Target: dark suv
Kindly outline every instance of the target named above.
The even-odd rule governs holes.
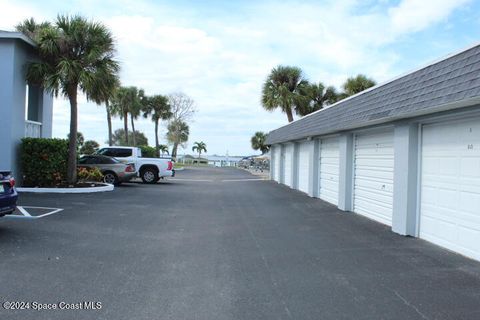
[[[16,205],[18,196],[16,191],[14,187],[16,182],[9,171],[0,171],[0,217],[5,215],[10,214],[16,209]]]

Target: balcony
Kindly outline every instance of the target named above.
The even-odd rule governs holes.
[[[40,138],[41,136],[42,123],[34,121],[26,120],[25,123],[25,137]]]

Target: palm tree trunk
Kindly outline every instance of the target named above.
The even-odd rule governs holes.
[[[108,131],[108,140],[109,146],[112,146],[113,142],[112,144],[112,122],[110,108],[108,99],[105,103],[107,115]]]
[[[288,120],[289,123],[293,121],[294,120],[293,117],[292,109],[289,107],[287,108],[286,108],[285,112],[286,112]]]
[[[125,142],[127,146],[129,145],[128,132],[128,113],[124,113],[123,117],[124,123]]]
[[[72,185],[76,183],[77,175],[77,133],[78,129],[77,122],[77,114],[78,110],[77,101],[77,85],[73,86],[73,85],[68,88],[68,93],[70,104],[71,109],[70,126],[70,130],[68,151],[67,170],[67,184]]]
[[[158,121],[159,123],[158,119],[156,120],[155,121],[155,144],[157,155],[160,156],[159,146],[158,129]]]
[[[177,153],[178,143],[174,143],[173,145],[171,157],[175,160],[177,155]]]
[[[133,145],[135,148],[136,144],[135,130],[134,123],[134,119],[132,114],[131,117],[131,121],[133,136],[132,134]]]

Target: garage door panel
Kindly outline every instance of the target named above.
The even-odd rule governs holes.
[[[325,189],[322,193],[322,197],[321,199],[332,204],[336,205],[338,202],[338,192],[331,190]]]
[[[449,221],[441,220],[437,217],[433,217],[425,216],[424,219],[424,225],[422,228],[422,238],[426,238],[428,240],[435,240],[440,241],[445,244],[448,243],[453,243],[457,237],[456,236],[457,231],[455,226],[450,223]],[[441,233],[441,237],[437,236]]]
[[[338,156],[336,157],[325,157],[325,155],[322,159],[322,164],[324,168],[324,171],[328,171],[337,169],[339,165],[338,160],[339,160]]]
[[[392,209],[391,207],[386,207],[380,203],[372,203],[371,201],[367,200],[358,199],[355,212],[362,215],[379,222],[386,224],[391,224],[391,219],[387,218],[389,214]]]
[[[421,188],[420,211],[420,237],[473,258],[480,260],[480,119],[471,119],[462,121],[448,122],[423,126],[422,135]]]
[[[321,179],[323,183],[336,183],[338,186],[337,175],[325,172],[326,173],[321,173],[320,178]]]
[[[312,149],[312,142],[304,142],[300,144],[298,150],[299,150],[298,167],[298,189],[308,194],[309,190],[311,176],[310,169],[310,160]]]
[[[319,161],[319,178],[318,191],[319,197],[323,200],[338,206],[339,173],[339,149],[338,138],[334,137],[320,140]]]
[[[361,184],[362,181],[381,181],[387,183],[388,183],[393,174],[391,171],[376,171],[372,169],[366,170],[358,169],[356,179],[357,180],[356,184]]]
[[[356,163],[359,167],[367,169],[370,169],[374,171],[379,171],[377,170],[392,172],[393,163],[393,154],[390,159],[357,159]]]
[[[325,179],[323,181],[323,187],[327,193],[327,191],[329,191],[335,193],[339,192],[338,191],[338,183],[332,179],[333,180],[329,180]]]
[[[281,150],[280,146],[275,146],[274,151],[274,180],[278,182],[280,181],[280,170],[281,154]]]
[[[476,157],[463,158],[461,159],[460,172],[461,176],[470,178],[471,177],[480,178],[480,156]]]
[[[476,244],[480,243],[480,233],[478,229],[473,229],[466,227],[462,227],[458,234],[458,239],[460,248],[461,247],[463,247],[472,252],[472,254],[475,254],[476,250],[478,250]]]
[[[357,135],[357,139],[360,143],[360,148],[364,148],[372,146],[393,146],[393,141],[391,137],[391,132],[388,131],[390,130],[386,130],[382,132],[375,132]]]
[[[392,208],[391,206],[386,205],[384,201],[373,201],[367,197],[358,196],[360,197],[357,200],[357,206],[358,212],[356,213],[360,213],[364,212],[369,214],[370,215],[375,216],[382,217],[382,219],[389,220],[388,218],[388,214]]]
[[[462,192],[460,196],[459,207],[460,210],[471,213],[476,214],[480,207],[480,191],[475,192],[477,193],[471,192]],[[479,218],[480,221],[480,215],[478,218]]]
[[[441,214],[432,207],[430,212],[422,212],[425,214],[423,218],[424,222],[424,226],[422,226],[422,231],[423,235],[428,235],[431,237],[436,237],[447,242],[451,242],[460,241],[460,239],[475,239],[480,236],[480,228],[474,227],[480,223],[477,218],[470,221],[465,220],[463,224],[451,224],[451,216],[452,212],[443,211]],[[471,248],[475,248],[476,243],[463,242],[457,244]],[[474,218],[471,215],[470,218]]]
[[[357,135],[355,138],[354,171],[354,212],[358,213],[385,224],[391,225],[393,206],[393,174],[394,163],[393,130]]]
[[[293,155],[293,145],[288,145],[283,149],[285,149],[284,156],[284,164],[283,168],[284,178],[284,184],[291,187],[292,185],[292,175]]]
[[[356,189],[361,190],[366,190],[371,192],[380,194],[384,193],[391,197],[391,196],[393,192],[393,184],[382,181],[372,180],[361,180],[363,181],[358,181],[356,185],[355,186]]]
[[[442,158],[439,156],[434,156],[433,155],[423,159],[423,163],[426,170],[424,173],[429,174],[437,175],[439,173],[444,176],[457,176],[458,172],[458,168],[455,164],[457,160],[455,157],[450,157]]]
[[[378,203],[383,204],[384,207],[391,207],[393,206],[389,204],[390,197],[391,199],[391,194],[390,192],[380,191],[372,191],[372,189],[361,189],[357,188],[356,201],[358,200],[362,200],[366,201],[369,200],[373,203]]]

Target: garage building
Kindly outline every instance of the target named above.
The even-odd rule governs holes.
[[[480,45],[476,45],[412,72],[371,88],[270,132],[266,141],[272,148],[272,162],[271,179],[328,202],[344,211],[350,211],[390,226],[395,233],[419,237],[474,259],[480,260]]]

